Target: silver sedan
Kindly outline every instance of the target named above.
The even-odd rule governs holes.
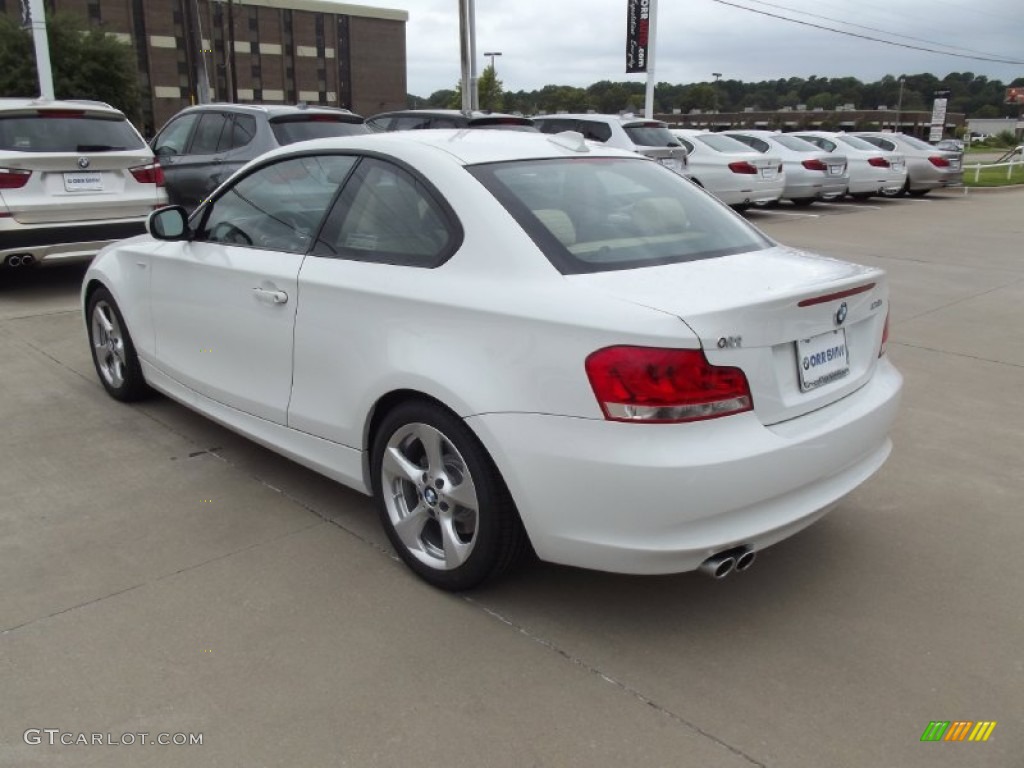
[[[899,193],[905,185],[907,177],[906,163],[902,155],[897,152],[886,152],[861,138],[845,134],[820,131],[810,131],[792,134],[814,144],[825,151],[832,153],[838,152],[846,156],[850,178],[848,192],[854,199],[867,199],[876,195],[891,195]]]
[[[785,179],[781,158],[776,155],[765,155],[735,139],[721,134],[687,129],[673,129],[672,134],[687,148],[690,175],[691,179],[724,202],[737,209],[743,209],[752,204],[763,204],[777,201],[784,191]]]
[[[814,145],[795,136],[765,130],[725,131],[725,135],[731,136],[761,152],[781,156],[786,179],[785,187],[782,197],[799,206],[809,205],[816,200],[846,195],[849,183],[846,156],[826,152]]]
[[[913,196],[922,196],[934,189],[962,185],[962,153],[941,150],[917,138],[900,133],[872,132],[859,132],[854,134],[885,151],[902,154],[906,160],[908,175],[903,191]]]

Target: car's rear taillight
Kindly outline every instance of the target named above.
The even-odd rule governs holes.
[[[868,160],[869,165],[876,167],[885,168],[890,167],[890,163],[886,158],[882,157],[870,157]]]
[[[827,171],[827,165],[821,159],[812,159],[808,160],[805,160],[801,163],[804,168],[815,171]]]
[[[878,357],[882,357],[886,353],[889,334],[889,312],[887,312],[884,323],[882,337]]]
[[[931,156],[927,159],[936,167],[943,168],[949,167],[950,165],[949,161],[945,157],[937,156]]]
[[[27,183],[30,177],[32,172],[28,170],[16,169],[0,168],[0,189],[16,189],[24,187]]]
[[[586,374],[607,420],[647,423],[667,423],[705,420],[752,410],[752,397],[746,377],[740,368],[710,365],[701,349],[671,349],[625,346],[614,346],[599,350],[588,357],[585,363]]]
[[[148,165],[136,167],[129,169],[133,177],[140,183],[152,183],[160,187],[165,186],[165,179],[162,167],[159,163],[153,163]]]
[[[756,175],[758,171],[756,167],[747,161],[736,161],[728,164],[728,168],[734,173],[741,174]]]

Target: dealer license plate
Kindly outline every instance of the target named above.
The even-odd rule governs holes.
[[[836,176],[842,175],[845,166],[839,165],[829,165],[829,169],[828,171],[829,175]]]
[[[95,172],[91,173],[84,173],[75,172],[63,174],[64,187],[67,192],[94,191],[102,191],[104,188],[102,173]]]
[[[819,387],[847,376],[849,372],[849,363],[845,329],[838,329],[811,338],[796,341],[797,358],[801,390],[805,392]]]
[[[773,167],[768,168],[762,168],[761,173],[762,177],[767,179],[771,179],[775,178],[777,170]]]

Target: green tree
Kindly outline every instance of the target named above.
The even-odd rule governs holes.
[[[445,108],[449,106],[454,98],[457,96],[461,102],[461,96],[456,90],[450,89],[442,89],[434,92],[426,99],[426,104],[421,106],[440,108]],[[461,109],[461,103],[458,105]]]
[[[481,110],[497,112],[503,110],[503,85],[496,75],[496,71],[494,65],[488,65],[478,80],[478,91],[479,105]]]
[[[138,70],[134,48],[97,28],[89,28],[77,18],[66,14],[55,14],[47,18],[47,27],[55,96],[59,99],[92,99],[106,102],[121,110],[136,123],[140,115],[140,96],[138,84]],[[6,15],[0,18],[0,96],[35,96],[39,93],[34,47],[30,33],[22,29]]]

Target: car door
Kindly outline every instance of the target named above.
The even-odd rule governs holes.
[[[273,422],[284,424],[291,390],[293,329],[298,301],[297,278],[301,264],[341,182],[355,162],[351,157],[303,155],[267,164],[242,177],[218,195],[201,214],[191,241],[154,251],[152,275],[152,308],[155,342],[155,364],[168,375],[210,399]]]
[[[152,142],[152,149],[163,169],[168,197],[171,204],[181,205],[183,202],[178,193],[187,172],[187,165],[184,161],[186,151],[190,142],[193,130],[200,116],[196,111],[179,115],[174,118],[166,125]]]
[[[178,158],[175,165],[178,170],[175,192],[180,204],[191,210],[195,208],[206,199],[216,186],[214,179],[220,176],[223,159],[219,149],[222,134],[228,131],[231,122],[228,115],[218,111],[203,111],[193,131],[191,140],[184,154]]]
[[[261,154],[256,145],[257,123],[254,116],[243,114],[227,115],[229,122],[221,133],[214,159],[214,167],[208,179],[209,186],[205,191],[204,198],[209,196],[218,186],[246,163]]]
[[[422,315],[429,307],[400,297],[415,295],[416,287],[432,279],[432,271],[450,257],[461,243],[462,228],[439,192],[422,176],[381,158],[362,158],[327,217],[314,248],[302,266],[299,282],[302,298],[295,325],[294,381],[288,426],[356,449],[363,445],[366,412],[381,383],[424,349]],[[438,358],[436,365],[447,365],[447,361]]]

